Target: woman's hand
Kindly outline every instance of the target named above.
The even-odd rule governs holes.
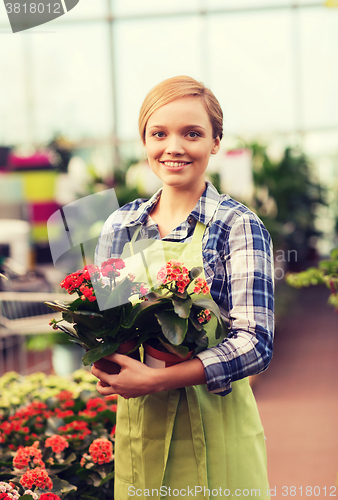
[[[93,366],[92,373],[100,380],[97,384],[97,390],[101,395],[106,396],[117,394],[126,399],[133,398],[150,394],[161,391],[202,384],[206,384],[205,371],[202,362],[197,358],[179,363],[173,366],[166,368],[151,368],[147,366],[139,361],[124,355],[114,353],[104,358],[121,365],[121,371],[117,374],[111,375]]]
[[[115,353],[104,358],[108,360],[112,361],[120,365],[121,369],[118,374],[111,375],[93,366],[91,372],[100,380],[97,384],[97,389],[100,394],[106,396],[114,394],[118,394],[127,399],[147,395],[161,390],[156,383],[156,373],[158,369],[150,368],[139,361],[124,355]]]

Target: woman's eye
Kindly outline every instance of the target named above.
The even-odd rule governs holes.
[[[160,138],[163,138],[165,136],[164,132],[154,132],[153,136]]]
[[[199,134],[197,132],[193,131],[189,132],[187,135],[191,138],[195,138],[199,137]]]

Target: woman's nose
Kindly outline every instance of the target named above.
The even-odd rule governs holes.
[[[168,154],[174,155],[177,154],[181,155],[185,153],[182,143],[179,137],[175,136],[171,136],[173,137],[168,138],[165,151]]]

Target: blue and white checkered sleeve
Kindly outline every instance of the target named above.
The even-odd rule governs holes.
[[[113,232],[114,232],[113,228],[112,219],[114,215],[113,213],[106,221],[103,227],[96,247],[94,260],[96,265],[101,266],[102,262],[103,262],[111,257],[111,253],[113,242]]]
[[[228,309],[232,324],[227,338],[217,346],[206,350],[198,354],[206,370],[207,385],[209,392],[224,396],[232,391],[232,382],[263,371],[268,367],[272,357],[274,322],[274,275],[272,243],[270,236],[260,219],[252,213],[245,213],[235,222],[230,231],[228,239],[224,243],[224,254],[223,258],[226,274],[225,279],[226,299],[223,306]]]

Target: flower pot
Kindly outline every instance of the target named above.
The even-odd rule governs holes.
[[[159,350],[154,347],[147,342],[143,344],[145,355],[144,363],[148,366],[154,368],[164,368],[175,365],[179,363],[190,359],[193,355],[193,351],[190,351],[185,358],[181,358],[181,357],[177,355],[172,353]]]
[[[97,368],[109,374],[118,374],[120,371],[120,365],[114,362],[104,358],[102,358],[93,364]],[[122,343],[119,347],[116,352],[119,354],[127,354],[128,356],[140,361],[139,349],[137,349],[128,355],[127,353],[137,346],[137,339],[132,339],[132,340]]]

